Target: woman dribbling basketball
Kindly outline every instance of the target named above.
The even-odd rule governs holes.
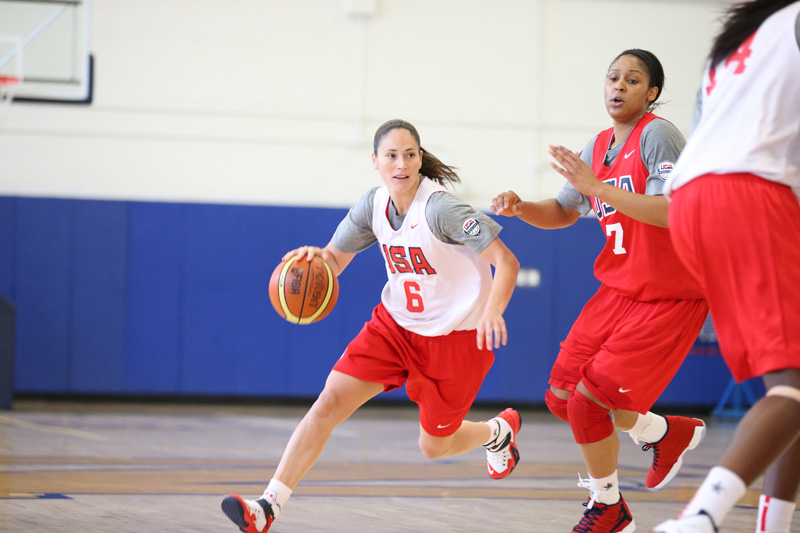
[[[374,135],[372,161],[385,186],[369,189],[341,222],[327,247],[304,246],[288,252],[284,259],[295,256],[300,261],[322,255],[338,276],[359,252],[377,243],[385,261],[388,280],[371,318],[336,363],[321,394],[293,433],[276,471],[262,496],[252,501],[233,494],[222,502],[223,512],[245,532],[258,533],[267,531],[298,483],[317,460],[333,430],[373,396],[405,385],[409,398],[418,404],[420,412],[419,446],[426,457],[436,458],[465,453],[483,444],[486,449],[489,476],[499,479],[509,475],[519,460],[516,439],[521,423],[518,413],[510,408],[485,423],[464,420],[495,357],[491,350],[507,343],[507,332],[503,314],[513,292],[520,263],[497,236],[501,227],[486,215],[459,201],[443,185],[460,180],[453,169],[421,148],[418,131],[406,121],[392,120],[382,125]]]

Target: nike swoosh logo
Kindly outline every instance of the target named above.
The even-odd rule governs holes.
[[[411,224],[411,229],[417,228],[416,227],[420,224],[413,224],[412,226]]]
[[[630,152],[624,155],[624,159],[627,159],[637,150],[635,149]]]
[[[620,393],[626,393],[631,391],[633,389],[624,389],[620,387],[619,389],[618,389]]]
[[[451,422],[450,424],[444,425],[437,425],[437,428],[440,429],[448,427],[453,424]],[[413,225],[412,228],[414,227]]]

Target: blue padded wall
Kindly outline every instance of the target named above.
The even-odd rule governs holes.
[[[286,251],[306,243],[324,247],[347,209],[70,200],[0,197],[0,291],[15,304],[17,315],[15,391],[23,393],[146,395],[188,395],[313,398],[319,393],[332,366],[350,340],[368,320],[386,279],[380,251],[373,247],[356,257],[339,279],[340,297],[334,312],[317,324],[299,326],[283,321],[270,307],[267,291],[270,274]],[[541,403],[559,346],[584,304],[598,287],[591,268],[604,240],[595,220],[581,219],[572,227],[556,231],[536,230],[516,219],[501,218],[501,237],[517,256],[523,268],[539,270],[542,283],[537,287],[518,287],[505,314],[509,333],[508,345],[496,350],[496,362],[477,398],[483,401]],[[687,405],[714,405],[731,378],[719,356],[690,356],[660,402]],[[406,398],[403,390],[382,396],[391,399]]]
[[[182,315],[183,303],[183,230],[184,206],[173,204],[145,203],[131,203],[130,208],[128,270],[127,290],[128,308],[125,320],[126,336],[123,390],[133,394],[155,393],[170,394],[180,391],[183,348]]]

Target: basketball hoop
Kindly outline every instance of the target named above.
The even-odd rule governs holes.
[[[19,78],[14,76],[0,75],[0,119],[5,117],[9,109],[14,96],[15,91],[19,84]]]

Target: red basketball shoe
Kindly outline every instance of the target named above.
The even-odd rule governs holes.
[[[591,499],[585,504],[587,508],[582,519],[572,530],[573,533],[633,533],[635,530],[635,524],[631,514],[621,494],[620,499],[616,504],[609,505],[596,502]]]
[[[241,498],[238,494],[232,494],[224,499],[221,504],[223,512],[238,526],[242,532],[249,533],[266,533],[269,529],[274,519],[274,515],[271,504],[262,498],[255,500],[249,500]]]
[[[487,465],[489,475],[495,479],[501,479],[506,477],[514,470],[520,459],[519,453],[516,444],[516,436],[521,426],[521,418],[516,410],[508,408],[492,419],[499,424],[499,434],[493,441],[486,445]]]
[[[652,448],[654,453],[653,461],[647,476],[645,484],[649,491],[658,491],[664,488],[678,473],[682,465],[683,455],[688,451],[697,447],[704,437],[706,428],[705,423],[699,419],[669,415],[665,417],[667,421],[667,433],[656,443],[645,443],[641,449],[646,450]]]

